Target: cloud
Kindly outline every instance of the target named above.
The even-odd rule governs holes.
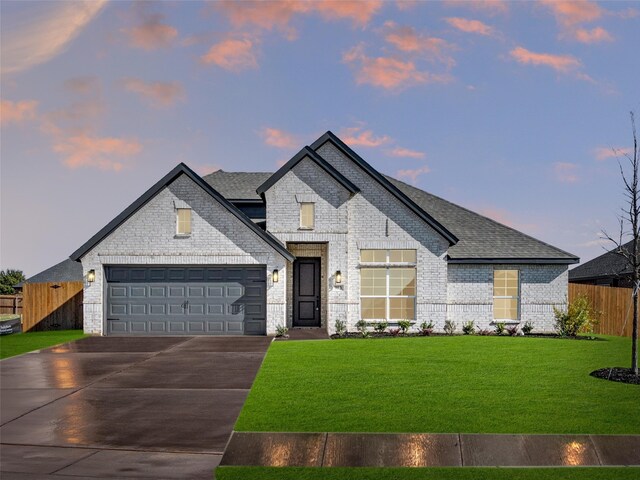
[[[265,127],[261,131],[261,135],[266,145],[277,148],[286,149],[293,149],[299,146],[299,141],[293,134],[274,128]]]
[[[418,176],[429,173],[432,170],[427,166],[425,165],[421,167],[416,169],[401,169],[396,172],[396,176],[399,178],[405,178],[409,180],[411,184],[415,185],[417,182]]]
[[[513,214],[506,209],[489,206],[485,206],[475,210],[480,214],[502,224],[520,231],[525,231],[534,232],[540,230],[540,225],[533,223],[522,223],[515,220]]]
[[[100,90],[100,80],[95,76],[82,76],[78,77],[73,77],[65,80],[64,85],[65,89],[66,89],[72,93],[82,95],[90,94]]]
[[[575,183],[579,181],[578,170],[578,165],[572,163],[564,162],[558,162],[553,165],[553,170],[554,176],[556,180],[562,183]]]
[[[92,136],[85,133],[77,133],[72,135],[58,138],[53,146],[53,150],[64,157],[63,164],[71,169],[90,167],[118,172],[126,166],[123,162],[130,157],[137,155],[142,150],[142,146],[137,140],[121,138]]]
[[[515,60],[522,64],[530,64],[536,66],[546,66],[562,73],[567,73],[575,71],[581,67],[581,61],[574,57],[569,55],[557,55],[545,53],[538,53],[532,52],[522,47],[517,47],[509,52]]]
[[[351,66],[355,71],[356,82],[358,85],[367,84],[396,92],[405,88],[421,84],[442,83],[450,82],[451,78],[448,74],[433,74],[429,72],[419,70],[413,61],[405,61],[392,57],[368,57],[364,52],[363,46],[359,45],[346,52],[343,56],[343,62]]]
[[[364,130],[364,126],[359,126],[342,129],[340,137],[345,143],[352,147],[363,147],[374,148],[392,142],[392,140],[388,135],[377,136],[370,130]]]
[[[385,36],[385,40],[391,44],[397,49],[402,52],[420,54],[426,56],[426,58],[438,60],[447,65],[449,68],[455,65],[455,60],[446,52],[454,47],[441,38],[434,37],[430,37],[416,31],[413,27],[407,26],[400,26],[392,22],[386,22],[385,27],[386,31]]]
[[[248,69],[253,69],[258,68],[257,58],[254,51],[255,41],[248,38],[229,38],[210,47],[207,53],[200,58],[202,63],[207,64],[214,64],[222,68],[230,71],[237,72]]]
[[[459,30],[468,33],[473,33],[487,36],[491,36],[495,34],[493,27],[490,26],[478,20],[473,20],[457,17],[446,18],[446,20],[450,25]]]
[[[594,150],[595,157],[597,161],[602,161],[606,160],[610,158],[617,158],[621,156],[627,155],[631,155],[634,150],[630,147],[599,147]]]
[[[149,51],[169,47],[178,36],[178,30],[174,27],[164,23],[164,15],[160,13],[151,13],[141,12],[142,19],[141,23],[128,29],[123,30],[129,39],[131,46]]]
[[[575,39],[583,43],[596,43],[606,41],[613,41],[613,37],[603,27],[597,27],[590,30],[584,29],[578,29],[574,31]]]
[[[467,0],[445,0],[444,5],[451,7],[465,7],[477,11],[481,11],[488,14],[507,13],[509,9],[507,1],[499,0],[475,0],[471,1]]]
[[[383,4],[382,0],[369,0],[365,1],[359,0],[327,0],[318,2],[312,2],[313,7],[324,18],[330,20],[338,20],[342,19],[349,20],[356,26],[362,27],[366,26],[374,15],[379,11]]]
[[[14,102],[9,100],[0,100],[0,125],[19,124],[36,118],[36,110],[39,103],[35,100],[26,100]]]
[[[404,158],[422,159],[426,157],[426,154],[423,152],[412,150],[399,146],[387,151],[390,156]]]
[[[221,168],[220,166],[215,164],[191,164],[193,167],[194,171],[200,175],[200,176],[204,176],[215,172],[222,169]]]
[[[70,44],[98,15],[106,5],[106,0],[86,0],[73,2],[24,2],[14,15],[9,11],[3,13],[3,33],[0,48],[2,59],[2,65],[1,70],[3,74],[21,72],[48,61],[65,51]]]
[[[121,81],[126,91],[138,94],[151,105],[155,107],[168,107],[174,105],[177,101],[185,98],[185,94],[183,86],[178,82],[146,82],[137,78],[126,78]]]

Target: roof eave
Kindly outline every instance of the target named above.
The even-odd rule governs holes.
[[[566,265],[579,263],[579,257],[561,258],[541,258],[533,257],[511,258],[491,258],[481,257],[451,258],[447,258],[447,262],[451,264],[568,264]]]

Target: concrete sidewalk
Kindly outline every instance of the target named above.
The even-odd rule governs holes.
[[[539,467],[544,466],[640,466],[640,435],[541,435],[477,434],[400,434],[318,433],[276,433],[234,432],[220,464],[222,466],[283,466],[334,467],[434,467],[463,466],[474,467],[497,466]]]

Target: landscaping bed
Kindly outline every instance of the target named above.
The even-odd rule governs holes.
[[[600,369],[590,373],[594,377],[606,380],[625,383],[637,385],[640,385],[640,376],[635,374],[631,368],[613,367]]]

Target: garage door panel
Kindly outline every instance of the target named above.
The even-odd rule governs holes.
[[[236,335],[245,334],[264,335],[266,327],[266,270],[264,266],[234,266],[164,266],[105,267],[106,276],[109,281],[107,288],[107,333],[117,335],[151,334],[156,335]]]

